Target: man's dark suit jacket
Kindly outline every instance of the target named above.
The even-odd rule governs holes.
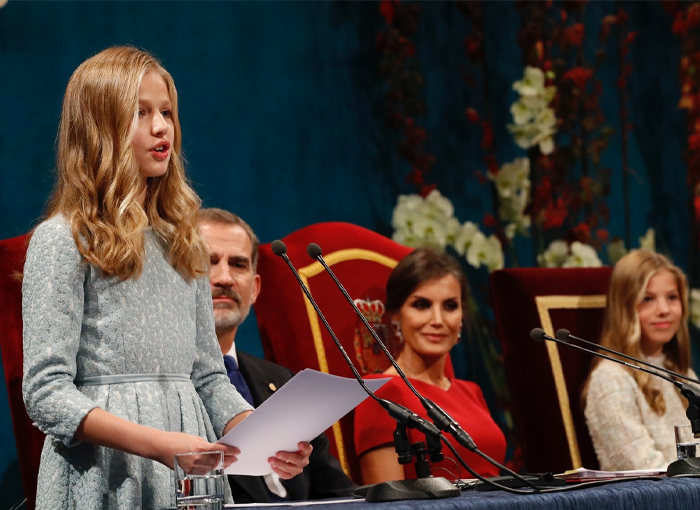
[[[328,437],[323,433],[311,441],[313,448],[308,465],[302,473],[289,480],[280,480],[287,491],[287,498],[294,501],[349,496],[356,487],[343,471],[335,457],[330,454]],[[263,359],[238,351],[238,362],[241,373],[249,386],[256,408],[295,375],[291,370]],[[228,475],[228,479],[233,493],[235,503],[263,503],[272,502],[263,477],[256,476]]]

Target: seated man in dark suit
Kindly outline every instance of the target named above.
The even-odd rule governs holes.
[[[235,349],[235,338],[238,327],[245,319],[260,290],[260,277],[256,272],[259,241],[249,225],[237,216],[220,209],[201,209],[199,219],[200,230],[209,250],[211,263],[209,275],[213,302],[216,331],[231,381],[245,398],[256,408],[294,375],[291,370]],[[329,442],[324,433],[311,441],[313,448],[308,465],[301,474],[289,480],[282,480],[274,474],[263,476],[244,476],[232,475],[228,476],[235,503],[262,503],[283,500],[301,500],[329,498],[349,495],[356,487],[343,471],[338,462],[329,452]]]

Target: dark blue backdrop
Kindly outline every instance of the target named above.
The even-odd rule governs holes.
[[[390,235],[391,213],[398,194],[414,191],[403,181],[408,169],[396,156],[395,138],[384,128],[381,83],[376,71],[379,58],[374,45],[375,35],[384,25],[376,2],[35,2],[11,0],[0,12],[0,239],[20,235],[32,227],[40,215],[52,183],[53,147],[63,91],[71,73],[83,60],[107,46],[130,43],[157,53],[177,81],[185,146],[191,176],[206,205],[228,208],[248,220],[265,243],[317,221],[349,221]],[[637,239],[650,226],[657,229],[657,243],[684,268],[688,261],[688,221],[685,170],[681,155],[686,137],[682,114],[678,110],[678,45],[670,31],[671,21],[658,2],[625,2],[630,28],[640,30],[633,47],[629,111],[635,127],[630,140],[630,163],[639,179],[632,179],[632,239]],[[479,222],[491,206],[486,190],[474,173],[483,167],[479,133],[465,119],[465,108],[480,104],[481,95],[464,84],[463,71],[475,71],[465,58],[463,40],[472,27],[451,2],[420,3],[419,27],[414,39],[426,79],[425,96],[429,114],[418,120],[428,130],[427,150],[438,157],[430,177],[454,203],[459,219]],[[483,6],[487,67],[497,155],[502,163],[524,154],[504,128],[510,120],[509,107],[516,97],[510,86],[524,72],[515,36],[521,19],[511,2],[486,2]],[[0,508],[7,508],[20,494],[13,437],[4,386],[0,388]],[[612,210],[611,234],[623,236],[619,138],[615,138],[603,158],[615,172],[609,204]],[[616,64],[613,53],[599,74],[605,88],[602,105],[609,124],[619,126],[616,82]],[[601,17],[613,12],[614,2],[594,2],[586,6],[587,52],[593,51]],[[251,318],[242,330],[242,347],[255,354],[263,354]],[[470,363],[458,356],[455,364],[460,375],[469,375]],[[485,285],[486,273],[469,273],[477,290]],[[530,253],[527,240],[518,242],[522,253]]]

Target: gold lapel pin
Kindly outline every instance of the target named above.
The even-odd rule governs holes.
[[[269,389],[274,392],[277,390],[277,389],[274,383],[270,382],[272,383],[269,383]]]

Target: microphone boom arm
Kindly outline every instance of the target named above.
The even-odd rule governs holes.
[[[696,437],[700,436],[700,389],[686,383],[682,383],[672,378],[653,370],[626,362],[577,345],[572,344],[564,340],[547,335],[541,328],[536,328],[531,331],[530,337],[535,341],[547,340],[573,348],[579,351],[606,359],[625,366],[634,369],[659,377],[673,384],[679,389],[681,394],[688,402],[688,406],[686,412],[686,416],[690,420],[693,433]],[[615,354],[621,354],[614,351]]]
[[[644,365],[665,373],[671,376],[695,383],[700,384],[700,380],[695,379],[662,367],[659,367],[652,364],[606,347],[573,335],[567,329],[559,329],[556,334],[556,338],[568,343],[568,339],[572,339],[583,343],[604,351]]]
[[[346,299],[351,305],[356,313],[382,350],[404,382],[419,400],[425,409],[428,415],[439,430],[449,432],[459,444],[480,456],[493,465],[506,472],[526,485],[537,491],[541,490],[541,488],[504,465],[496,461],[480,450],[466,431],[445,411],[436,404],[419,393],[411,383],[385,345],[359,309],[352,298],[322,256],[322,251],[319,245],[311,242],[307,247],[307,252],[311,258],[316,259],[324,268],[332,278]]]
[[[369,389],[349,357],[347,353],[323,314],[286,253],[286,246],[280,241],[274,241],[272,248],[274,253],[282,257],[292,271],[304,293],[314,308],[347,363],[350,367],[358,381],[367,394],[378,402],[389,414],[389,415],[403,426],[413,428],[429,436],[440,437],[440,432],[435,425],[422,418],[407,408],[395,403],[377,396]]]

